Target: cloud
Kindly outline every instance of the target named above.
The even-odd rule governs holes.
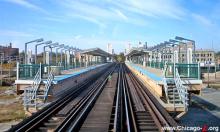
[[[98,20],[95,18],[84,15],[76,14],[67,14],[68,17],[81,18],[82,19],[90,22],[96,24],[100,27],[106,27],[106,25],[102,22]]]
[[[34,35],[24,32],[9,30],[0,30],[0,36],[4,36],[13,37],[31,37]]]
[[[207,18],[204,16],[197,14],[193,13],[192,16],[193,19],[198,23],[203,25],[207,27],[213,26],[214,25],[211,20]]]
[[[28,8],[34,10],[39,11],[45,14],[49,14],[49,12],[48,12],[42,8],[29,2],[25,0],[6,0],[4,1],[8,2],[22,6],[26,8]]]
[[[180,5],[176,0],[147,0],[149,1],[143,0],[130,0],[124,1],[116,0],[111,2],[116,5],[118,7],[126,11],[140,15],[156,18],[165,17],[181,20],[184,15],[186,14],[185,12],[186,10],[182,7]]]
[[[125,20],[128,20],[128,17],[123,13],[119,10],[117,9],[112,9],[119,17]]]
[[[108,23],[112,22],[131,23],[129,24],[139,25],[143,26],[144,24],[143,23],[144,19],[140,17],[135,17],[135,19],[133,14],[124,14],[128,11],[122,9],[116,8],[116,7],[113,3],[109,2],[103,2],[97,3],[89,1],[78,1],[64,0],[62,1],[58,1],[58,4],[62,6],[63,6],[63,14],[65,14],[68,16],[77,17],[96,24],[100,26],[105,27]]]

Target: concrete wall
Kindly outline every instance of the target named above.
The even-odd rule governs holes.
[[[90,71],[83,73],[79,75],[68,78],[59,82],[58,83],[58,84],[53,85],[51,89],[52,89],[49,94],[53,96],[53,98],[58,98],[59,96],[60,95],[67,90],[71,88],[75,88],[76,85],[81,84],[87,80],[91,77],[107,68],[109,65],[108,63],[107,65],[99,67]]]

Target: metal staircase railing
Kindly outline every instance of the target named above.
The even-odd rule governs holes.
[[[163,82],[165,94],[167,102],[168,104],[169,102],[168,93],[168,89],[167,80],[165,74],[166,76],[166,71],[167,67],[166,63],[165,63],[163,71]]]
[[[189,98],[188,100],[188,94],[187,87],[183,85],[182,81],[178,72],[178,71],[177,67],[175,70],[176,70],[174,78],[175,83],[177,91],[181,101],[182,102],[184,106],[186,111],[188,110],[188,104],[189,106],[188,102]]]
[[[48,96],[49,91],[52,84],[52,82],[54,78],[53,72],[51,69],[48,74],[48,76],[47,80],[45,84],[44,95],[44,99],[43,97],[44,101],[45,102]]]
[[[24,105],[27,109],[28,106],[35,106],[36,108],[37,102],[37,92],[38,92],[41,81],[41,64],[34,78],[33,83],[31,87],[25,88],[24,93]]]

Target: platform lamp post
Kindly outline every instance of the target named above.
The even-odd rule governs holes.
[[[75,68],[74,57],[76,56],[74,54],[75,50],[72,46],[70,49],[71,52],[72,50],[72,60],[71,58],[73,68]]]
[[[35,64],[37,64],[37,47],[44,44],[48,45],[46,44],[51,44],[53,42],[51,41],[45,41],[47,42],[43,42],[35,45]]]
[[[181,42],[179,41],[171,39],[169,39],[169,43],[170,42],[174,44],[179,43]],[[180,44],[178,45],[179,49],[178,48],[179,52],[178,50],[179,53],[178,62],[181,62],[180,57]],[[182,42],[181,43],[185,44],[187,44]]]
[[[176,40],[172,42],[178,42],[185,45],[186,49],[186,58],[185,56],[186,60],[186,64],[187,63],[189,63],[188,58],[188,48],[187,43],[181,41],[184,39],[180,39],[182,40]],[[191,76],[190,75],[190,68],[189,64],[187,64],[187,77]],[[195,58],[195,53],[194,56]],[[193,45],[195,46],[195,44]],[[193,48],[195,49],[195,47]],[[179,43],[179,45],[180,45],[180,44]],[[195,52],[195,51],[194,50],[194,52]],[[198,65],[199,65],[199,64],[198,63]]]
[[[59,45],[56,49],[56,63],[58,66],[58,50],[64,47],[64,44]]]
[[[70,47],[68,46],[66,46],[64,50],[65,56],[65,66],[68,70],[69,67],[67,63],[68,62],[67,59],[67,53],[66,53],[68,50],[70,55]]]
[[[64,50],[66,46],[63,46],[60,51],[60,63],[61,67],[63,64],[63,50]]]
[[[179,54],[180,52],[180,43],[185,45],[186,49],[186,61],[187,59],[187,43],[177,40],[174,40],[170,39],[169,41],[173,43],[179,43]],[[181,62],[181,60],[178,61]]]
[[[53,58],[53,48],[55,48],[59,46],[59,43],[55,42],[57,43],[53,43],[55,44],[49,46],[50,50],[49,56],[50,60],[49,58],[49,64],[52,65],[54,64],[52,64]]]
[[[174,51],[175,45],[179,45],[171,42],[166,41],[163,43],[168,44],[170,44],[172,48],[172,53],[173,59],[172,57],[173,61],[173,77],[175,77],[175,75],[176,71],[175,73],[176,67],[175,69],[176,66],[175,55]]]
[[[196,62],[195,55],[195,50],[196,46],[195,45],[195,41],[190,39],[185,38],[177,36],[176,35],[175,39],[178,40],[182,41],[183,40],[190,42],[192,42],[194,50],[193,48],[193,53],[194,51],[193,55],[194,53],[193,58],[193,62],[195,63]]]
[[[61,66],[63,62],[63,55],[62,57],[63,51],[64,49],[64,51],[70,47],[68,46],[64,46],[63,48],[62,46],[61,53],[61,57],[60,62],[61,60]],[[64,69],[65,67],[66,61],[65,63],[66,59],[64,59]]]
[[[46,64],[46,52],[45,54],[46,47],[48,47],[58,45],[58,43],[51,43],[53,44],[49,44],[43,47],[44,53],[43,51],[44,55],[44,60],[43,58],[44,62],[43,60],[44,64]],[[50,65],[50,60],[49,63]],[[50,57],[49,56],[49,58],[50,58]]]
[[[64,45],[64,44],[61,45],[57,44],[59,45],[50,46],[49,49],[50,47],[51,57],[53,57],[53,48],[56,48],[56,53],[54,54],[56,54],[55,58],[55,62],[57,65],[57,56],[58,58],[57,53],[58,52],[57,49],[58,49]],[[53,60],[53,58],[50,59]]]
[[[2,54],[1,57],[1,75],[0,86],[2,86],[3,78],[2,76],[3,72],[3,65],[4,57],[4,53],[0,53]]]
[[[38,43],[43,41],[43,38],[38,39],[34,40],[33,40],[25,43],[25,64],[27,64],[27,48],[28,44],[34,43],[37,42]]]

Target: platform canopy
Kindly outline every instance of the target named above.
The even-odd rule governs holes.
[[[87,49],[80,52],[80,53],[89,55],[98,56],[108,57],[113,55],[99,48],[90,48],[92,49]]]
[[[138,56],[151,52],[147,49],[141,48],[133,48],[130,50],[129,51],[126,55],[127,56]]]

